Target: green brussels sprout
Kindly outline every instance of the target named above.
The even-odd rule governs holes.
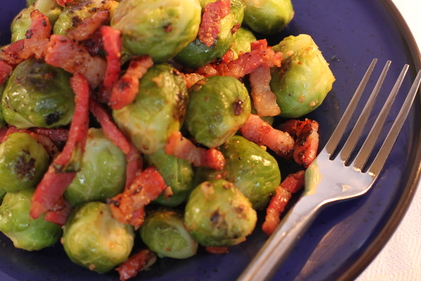
[[[186,201],[187,195],[193,188],[193,169],[190,163],[185,160],[179,158],[165,153],[164,149],[160,149],[156,152],[148,155],[144,155],[145,160],[149,166],[155,166],[164,179],[166,183],[171,189],[173,194],[169,197],[167,197],[163,194],[153,201],[163,206],[175,207]]]
[[[208,147],[216,147],[222,144],[235,134],[238,129],[245,123],[249,116],[251,111],[251,101],[246,87],[236,79],[230,76],[212,76],[214,77],[205,78],[198,82],[189,89],[190,99],[187,109],[185,124],[187,129],[198,142]]]
[[[6,190],[5,192],[0,186],[0,204],[1,204],[3,199],[6,194]]]
[[[11,43],[25,38],[26,33],[30,26],[32,22],[30,15],[33,10],[38,10],[47,16],[52,27],[55,23],[62,11],[62,7],[57,4],[56,0],[27,0],[27,8],[23,9],[13,20],[11,26]]]
[[[92,202],[94,201],[78,205],[71,213],[64,227],[64,232],[61,241],[65,251],[71,261],[77,264],[90,269],[90,270],[102,273],[107,272],[126,260],[129,256],[133,247],[135,234],[133,228],[128,224],[121,223],[112,217],[111,210],[108,204],[100,202]]]
[[[229,49],[234,41],[235,36],[232,31],[236,24],[241,24],[244,14],[244,4],[238,0],[232,0],[231,5],[230,14],[221,19],[221,24],[220,31],[213,45],[209,47],[198,38],[191,42],[174,57],[176,61],[186,67],[193,68],[197,68],[222,57]],[[206,1],[202,3],[204,5],[210,2],[216,2],[212,0],[210,1]]]
[[[80,22],[87,18],[91,17],[95,12],[102,11],[110,11],[111,17],[119,4],[117,1],[109,0],[74,0],[66,5],[62,12],[59,16],[53,27],[53,34],[66,35],[68,30],[74,29],[77,25]]]
[[[187,203],[185,210],[185,224],[188,231],[198,243],[204,246],[229,246],[237,244],[245,240],[248,235],[254,230],[257,219],[257,214],[248,198],[243,195],[234,184],[223,179],[216,179],[218,180],[207,181],[197,186],[192,192]]]
[[[0,107],[0,128],[4,127],[6,124],[5,120],[4,119],[3,111],[1,105]],[[2,96],[4,89],[4,82],[1,86],[0,84],[0,96]]]
[[[241,136],[233,136],[230,140],[221,146],[220,149],[226,160],[225,170],[227,175],[226,179],[234,184],[251,202],[254,209],[262,209],[267,205],[276,188],[281,183],[281,173],[277,162],[275,158],[260,146],[247,140]]]
[[[41,143],[27,133],[21,132],[16,132],[7,136],[6,140],[0,144],[0,180],[2,183],[1,188],[7,192],[13,192],[29,188],[34,188],[41,179],[48,168],[49,164],[49,156]]]
[[[44,220],[44,216],[34,219],[30,218],[31,200],[35,189],[26,189],[15,192],[6,193],[0,206],[0,231],[4,233],[7,237],[11,239],[15,247],[29,251],[39,250],[50,246],[58,242],[62,234],[62,228],[58,225]]]
[[[285,38],[277,45],[272,48],[276,51],[282,52],[284,55],[281,68],[272,68],[271,72],[272,76],[270,86],[277,98],[277,103],[281,110],[280,117],[291,118],[297,118],[309,113],[315,109],[321,104],[332,87],[335,78],[327,62],[316,44],[310,36],[305,34],[295,36],[290,36]]]
[[[1,104],[5,121],[9,124],[19,128],[40,127],[49,128],[67,125],[70,123],[75,108],[74,95],[69,83],[70,74],[62,69],[51,66],[40,60],[34,58],[30,58],[20,63],[13,71],[6,84],[2,97]]]
[[[70,204],[74,206],[81,203],[91,201],[100,201],[105,202],[106,198],[110,198],[119,193],[123,190],[125,185],[126,159],[125,154],[106,137],[101,129],[89,128],[85,151],[82,161],[82,165],[80,170],[72,182],[67,188],[64,195]]]
[[[158,257],[167,257],[179,259],[183,259],[188,258],[196,254],[198,248],[198,244],[191,236],[185,228],[183,215],[176,211],[160,209],[153,212],[147,216],[140,230],[140,235],[143,241],[148,247],[152,251],[157,253]]]
[[[131,140],[140,151],[146,154],[151,154],[164,147],[168,138],[172,132],[179,130],[184,119],[188,98],[188,94],[185,82],[183,78],[177,70],[170,66],[165,64],[156,64],[150,68],[140,81],[139,90],[134,102],[121,109],[112,111],[113,117],[118,126]]]
[[[290,23],[294,16],[294,12],[293,5],[291,0],[243,0],[245,4],[245,13],[243,22],[247,26],[252,30],[256,32],[268,35],[276,33],[281,31]]]
[[[146,54],[150,55],[155,62],[161,63],[173,57],[185,47],[190,42],[195,39],[198,31],[201,19],[201,9],[199,0],[127,0],[120,3],[112,17],[111,22],[111,26],[122,31],[122,42],[123,46],[130,54],[137,55],[142,55]]]
[[[234,44],[233,44],[232,48],[235,52],[237,55],[243,53],[249,52],[251,51],[251,47],[250,43],[256,41],[256,38],[254,34],[249,29],[242,27],[240,27],[237,32],[235,36]]]

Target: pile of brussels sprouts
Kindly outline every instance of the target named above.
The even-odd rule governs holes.
[[[138,240],[160,257],[183,259],[196,255],[199,246],[222,247],[234,245],[244,241],[256,226],[257,211],[265,208],[281,180],[281,173],[277,161],[266,149],[242,137],[238,130],[254,109],[245,80],[239,80],[230,76],[217,76],[205,78],[188,89],[179,70],[181,66],[190,70],[218,60],[231,48],[236,55],[250,51],[250,43],[258,37],[279,33],[292,20],[294,13],[291,0],[231,0],[230,14],[221,20],[221,28],[213,45],[209,47],[201,42],[197,36],[204,7],[212,0],[75,0],[62,7],[53,0],[28,0],[28,6],[16,17],[11,26],[13,42],[23,38],[30,23],[30,11],[37,9],[47,15],[53,27],[53,33],[64,35],[78,23],[100,10],[110,10],[110,26],[122,31],[123,59],[126,63],[133,55],[150,55],[155,63],[140,80],[138,94],[132,103],[119,110],[112,110],[112,117],[118,127],[143,155],[145,167],[155,166],[172,190],[172,197],[162,194],[147,207],[147,216],[142,227],[138,230],[113,218],[106,200],[124,191],[126,159],[124,153],[94,124],[90,128],[81,167],[63,196],[73,207],[72,213],[63,227],[39,218],[35,220],[30,217],[31,198],[37,185],[51,162],[51,157],[42,145],[28,133],[18,132],[9,135],[0,145],[0,231],[12,240],[16,247],[28,251],[39,250],[61,241],[65,251],[73,262],[102,273],[112,269],[127,259]],[[69,84],[70,73],[49,65],[40,59],[30,58],[19,64],[1,88],[1,126],[14,126],[19,129],[67,127],[71,122],[75,106],[74,95]],[[317,108],[331,89],[334,78],[320,52],[309,35],[287,37],[272,49],[284,54],[283,67],[272,69],[271,89],[275,93],[282,117],[298,118]],[[191,136],[203,147],[220,149],[226,160],[225,169],[218,171],[204,167],[194,167],[187,161],[165,153],[166,141],[173,131],[182,131],[184,136]],[[233,113],[232,104],[241,100],[241,111]]]

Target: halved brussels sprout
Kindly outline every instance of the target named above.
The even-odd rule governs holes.
[[[198,244],[191,236],[185,228],[183,215],[173,210],[168,210],[160,209],[153,212],[147,216],[140,230],[140,235],[143,241],[148,247],[152,251],[157,253],[158,257],[167,257],[179,259],[183,259],[188,258],[196,254],[198,248]]]
[[[133,103],[130,104],[119,110],[113,110],[113,117],[119,127],[131,140],[140,151],[146,154],[151,154],[164,147],[168,138],[172,132],[179,130],[184,119],[188,98],[187,88],[184,80],[180,73],[170,66],[165,64],[154,64],[140,80],[139,91]]]
[[[255,32],[266,34],[273,34],[281,31],[290,23],[294,16],[294,11],[293,6],[291,0],[243,0],[246,6],[244,18],[243,23]]]
[[[47,16],[52,27],[55,23],[62,11],[62,7],[58,5],[56,0],[28,0],[27,3],[28,3],[27,8],[23,9],[14,19],[11,25],[11,43],[25,38],[26,33],[30,26],[32,22],[30,15],[33,10],[38,10]]]
[[[198,82],[189,89],[190,99],[187,109],[185,124],[187,129],[198,142],[208,147],[216,147],[222,144],[235,134],[238,129],[245,123],[251,112],[251,103],[248,91],[244,85],[235,78],[228,76],[212,76],[214,77],[205,78]]]
[[[256,211],[252,207],[251,202],[238,189],[234,184],[223,179],[216,179],[218,180],[207,181],[197,186],[192,192],[187,203],[185,210],[185,225],[189,232],[198,243],[204,246],[229,246],[237,244],[245,240],[248,235],[254,230],[257,219]]]
[[[91,201],[100,201],[105,202],[106,198],[110,198],[119,193],[124,189],[125,181],[125,175],[126,159],[125,154],[106,137],[101,129],[89,128],[85,151],[82,161],[82,165],[80,170],[72,182],[67,188],[64,194],[65,198],[74,206],[81,203]]]
[[[111,211],[109,205],[101,202],[88,202],[77,206],[70,215],[64,227],[64,232],[61,241],[66,253],[73,262],[94,271],[102,273],[109,271],[119,264],[127,260],[132,250],[134,243],[134,230],[130,225],[121,223],[112,217]]]
[[[64,6],[65,7],[57,20],[54,25],[53,30],[53,34],[66,35],[68,30],[74,29],[80,22],[87,18],[91,17],[95,12],[102,11],[110,11],[111,16],[119,4],[117,1],[111,0],[74,0]]]
[[[187,196],[194,186],[193,185],[193,170],[191,164],[187,161],[165,153],[164,149],[161,149],[152,154],[146,154],[144,157],[149,166],[155,166],[164,179],[166,183],[171,189],[173,194],[167,198],[166,195],[162,194],[156,199],[153,201],[161,205],[173,207],[177,206],[186,201]]]
[[[16,132],[7,136],[6,140],[0,144],[0,182],[2,182],[1,188],[7,192],[13,192],[29,188],[34,188],[41,179],[48,168],[50,162],[49,156],[41,143],[27,133],[21,132]]]
[[[174,56],[196,37],[199,28],[201,17],[201,9],[199,0],[127,0],[121,2],[115,11],[111,21],[111,26],[122,31],[122,40],[123,46],[130,54],[137,55],[142,55],[146,54],[150,55],[155,62],[162,63]]]
[[[332,87],[335,78],[327,62],[316,44],[310,36],[305,34],[295,36],[290,36],[285,38],[277,45],[273,47],[273,50],[282,52],[284,55],[281,67],[272,69],[271,73],[272,77],[270,85],[277,98],[277,103],[281,110],[280,116],[287,118],[298,118],[314,110],[321,104]]]
[[[31,58],[22,62],[14,69],[5,86],[3,93],[1,102],[4,118],[8,124],[21,128],[38,127],[49,128],[67,125],[69,124],[73,115],[75,105],[74,98],[74,94],[70,86],[70,73],[58,68],[48,65],[44,61]]]
[[[18,191],[19,192],[9,192],[4,196],[2,204],[0,206],[0,231],[2,232],[11,239],[15,247],[29,251],[39,250],[50,246],[58,242],[62,234],[62,230],[60,226],[44,220],[44,216],[34,219],[30,218],[31,201],[34,191],[32,188]]]

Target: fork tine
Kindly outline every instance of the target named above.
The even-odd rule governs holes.
[[[391,128],[376,157],[373,162],[369,168],[369,172],[376,176],[379,174],[383,166],[391,151],[401,129],[405,121],[420,86],[421,80],[421,70],[419,70],[417,75],[405,100]]]
[[[358,141],[365,126],[366,122],[367,122],[376,98],[382,86],[388,71],[390,67],[391,62],[392,61],[388,60],[385,65],[378,80],[375,85],[370,96],[356,122],[340,153],[341,160],[345,162],[348,160]]]
[[[409,67],[407,63],[403,68],[390,93],[383,107],[373,125],[369,133],[353,163],[352,167],[353,166],[358,169],[362,170],[368,159],[371,152],[382,129],[385,122],[387,116],[398,92],[401,86]]]
[[[376,58],[372,60],[372,61],[368,68],[355,92],[350,101],[342,117],[336,127],[334,131],[328,141],[325,147],[326,150],[329,155],[333,154],[343,134],[358,103],[367,84],[377,62]]]

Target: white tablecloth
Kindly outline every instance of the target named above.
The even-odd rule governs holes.
[[[374,260],[355,281],[412,281],[421,280],[421,186],[419,186],[411,205],[403,220],[396,231],[386,245]],[[421,0],[393,0],[411,29],[420,49],[421,49]]]

